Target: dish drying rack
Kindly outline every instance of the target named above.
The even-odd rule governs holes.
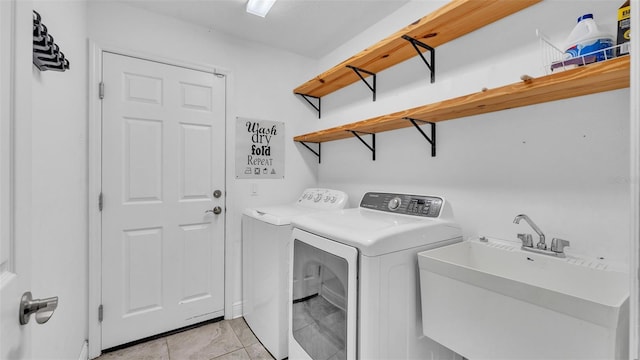
[[[624,53],[620,56],[627,56],[630,52],[630,43],[616,45],[581,55],[582,56],[568,58],[568,55],[562,50],[553,44],[547,36],[539,30],[535,30],[539,40],[541,57],[544,70],[547,75],[552,73],[590,64],[596,62],[609,60],[616,57],[616,53]]]

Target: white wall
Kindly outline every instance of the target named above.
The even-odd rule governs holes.
[[[413,128],[378,134],[376,139],[377,161],[371,161],[371,153],[355,138],[323,144],[322,163],[318,170],[320,186],[345,189],[353,199],[359,199],[365,191],[376,190],[443,195],[451,201],[456,218],[462,226],[467,237],[481,235],[514,240],[517,232],[533,232],[526,224],[514,225],[511,220],[519,213],[526,213],[545,231],[548,238],[558,237],[570,240],[572,245],[567,251],[622,262],[628,261],[629,217],[629,89],[611,92],[437,123],[437,157],[431,158],[427,141]],[[572,29],[578,16],[591,11],[605,31],[615,32],[616,11],[623,1],[571,1],[547,0],[436,49],[436,82],[430,85],[426,66],[416,57],[378,74],[377,102],[372,102],[370,93],[364,84],[356,83],[323,98],[323,117],[316,121],[312,112],[306,116],[318,130],[401,110],[516,82],[524,74],[539,76],[544,74],[535,28],[541,29],[559,46]],[[444,2],[413,1],[319,61],[318,67],[306,72],[301,83],[441,6]]]
[[[231,268],[233,273],[233,300],[237,305],[241,300],[241,214],[244,208],[265,204],[293,202],[305,187],[316,186],[316,159],[299,145],[290,140],[294,134],[308,131],[310,122],[306,118],[308,111],[306,103],[292,94],[295,83],[310,60],[296,55],[222,35],[210,29],[193,25],[133,7],[109,1],[95,1],[88,4],[89,37],[100,46],[110,46],[189,63],[210,65],[227,70],[231,74],[228,78],[227,145],[227,241],[232,244]],[[281,180],[268,180],[252,181],[235,179],[235,121],[238,117],[285,122],[286,144],[285,178]],[[250,196],[251,184],[257,184],[258,196]],[[235,316],[240,315],[240,309],[236,307]]]
[[[70,63],[70,70],[61,73],[52,71],[40,72],[33,66],[32,82],[32,184],[33,283],[32,292],[35,297],[59,296],[59,306],[49,322],[41,326],[33,326],[33,359],[77,359],[87,334],[87,190],[87,83],[86,5],[84,1],[34,1],[33,8],[41,14],[43,22]]]

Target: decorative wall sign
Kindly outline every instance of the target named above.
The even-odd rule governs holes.
[[[284,177],[284,123],[280,122],[261,120],[247,119],[238,117],[236,121],[236,178],[243,179],[280,179]]]

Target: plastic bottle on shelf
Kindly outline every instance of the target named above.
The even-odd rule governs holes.
[[[568,58],[584,57],[584,64],[609,59],[613,57],[613,52],[614,40],[612,36],[599,30],[597,25],[593,18],[593,14],[584,14],[578,18],[576,25],[568,37],[565,48],[565,56]]]

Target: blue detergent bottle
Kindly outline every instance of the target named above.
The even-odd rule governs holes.
[[[570,34],[566,42],[565,51],[566,58],[573,58],[581,56],[595,56],[595,61],[602,61],[613,57],[613,49],[611,48],[614,44],[613,36],[605,33],[599,30],[592,14],[584,14],[577,19],[577,24]]]

